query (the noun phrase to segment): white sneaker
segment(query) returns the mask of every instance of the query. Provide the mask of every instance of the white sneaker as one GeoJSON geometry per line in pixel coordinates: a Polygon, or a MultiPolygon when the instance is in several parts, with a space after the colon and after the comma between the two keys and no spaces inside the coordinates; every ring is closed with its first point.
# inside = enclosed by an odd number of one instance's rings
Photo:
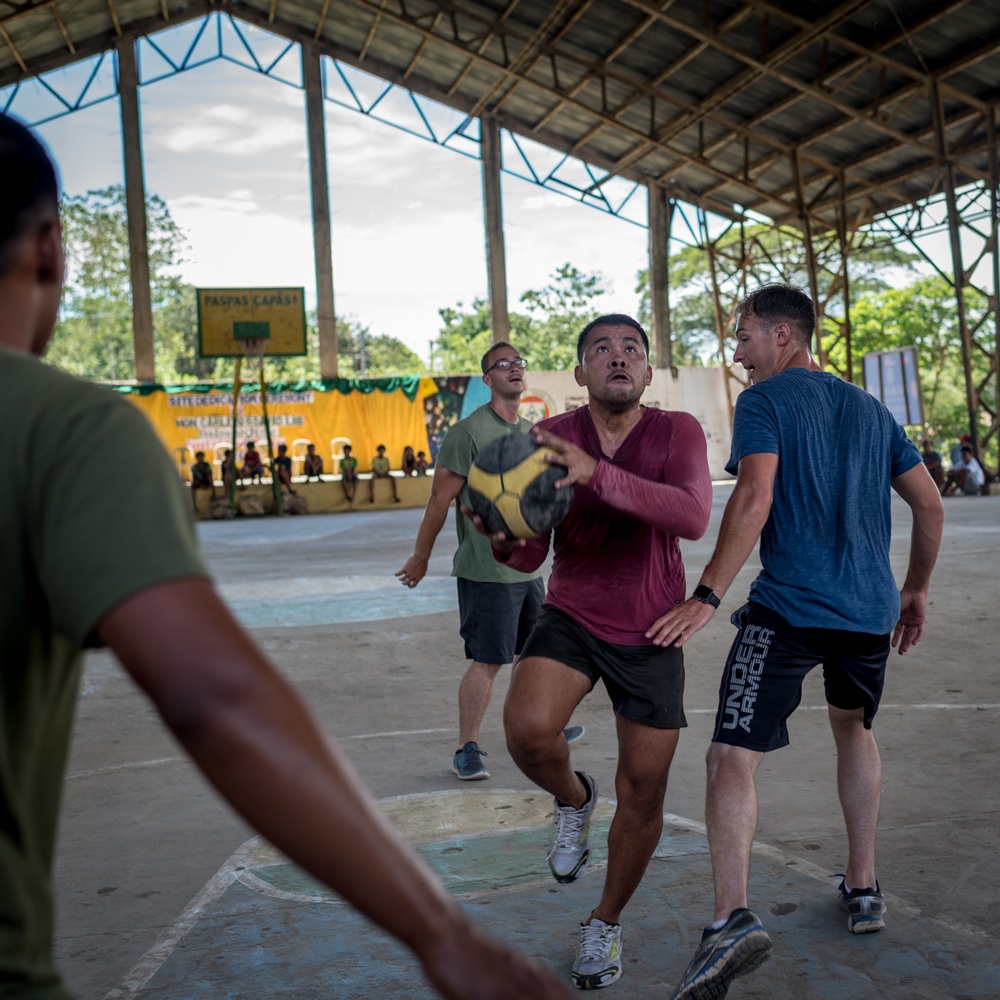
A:
{"type": "Polygon", "coordinates": [[[578,771],[578,775],[588,789],[589,799],[579,810],[569,806],[562,806],[554,799],[554,812],[547,857],[550,869],[555,879],[561,883],[573,882],[585,872],[589,864],[589,831],[591,817],[597,803],[597,784],[587,773],[578,771]]]}
{"type": "Polygon", "coordinates": [[[621,940],[621,926],[617,924],[607,924],[593,917],[590,923],[581,925],[577,956],[572,968],[572,978],[576,988],[586,990],[604,987],[618,980],[622,973],[621,940]]]}

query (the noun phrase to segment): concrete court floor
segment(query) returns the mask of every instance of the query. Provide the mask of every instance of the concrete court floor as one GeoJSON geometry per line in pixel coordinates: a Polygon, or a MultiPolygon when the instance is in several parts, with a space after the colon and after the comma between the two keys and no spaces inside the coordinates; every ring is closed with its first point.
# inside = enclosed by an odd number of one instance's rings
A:
{"type": "MultiPolygon", "coordinates": [[[[891,908],[886,932],[856,938],[847,933],[834,890],[847,853],[834,784],[835,759],[817,671],[810,677],[791,727],[792,747],[768,756],[760,770],[760,819],[750,898],[775,940],[774,958],[760,971],[731,987],[730,998],[817,997],[995,998],[1000,995],[997,907],[1000,784],[997,779],[1000,700],[994,629],[1000,547],[1000,496],[948,499],[945,539],[934,581],[929,635],[914,652],[892,659],[876,730],[885,760],[879,874],[891,908]]],[[[454,528],[442,532],[426,580],[410,593],[391,577],[411,550],[421,510],[398,509],[337,515],[200,524],[203,549],[232,605],[270,655],[287,672],[401,827],[479,918],[559,970],[572,962],[576,926],[597,900],[602,876],[599,866],[572,886],[558,888],[545,871],[544,846],[550,803],[515,769],[504,748],[499,710],[507,676],[502,675],[481,736],[493,780],[460,785],[448,771],[455,744],[456,686],[464,666],[450,566],[454,528]]],[[[113,660],[99,651],[88,658],[66,788],[56,878],[59,905],[56,952],[69,985],[83,998],[429,997],[416,966],[401,950],[272,855],[211,791],[113,660]]],[[[688,731],[683,734],[667,791],[665,837],[624,919],[625,974],[608,998],[666,996],[687,962],[711,910],[710,872],[702,830],[704,767],[720,669],[732,635],[728,615],[739,606],[756,567],[754,556],[710,626],[686,648],[688,731]]],[[[596,776],[604,799],[614,800],[615,723],[599,686],[573,717],[587,728],[573,759],[596,776]]],[[[703,540],[683,545],[692,587],[714,543],[728,488],[716,487],[711,527],[703,540]]],[[[909,519],[905,506],[894,497],[894,568],[903,575],[909,519]]],[[[611,804],[606,806],[593,841],[599,865],[611,804]]]]}

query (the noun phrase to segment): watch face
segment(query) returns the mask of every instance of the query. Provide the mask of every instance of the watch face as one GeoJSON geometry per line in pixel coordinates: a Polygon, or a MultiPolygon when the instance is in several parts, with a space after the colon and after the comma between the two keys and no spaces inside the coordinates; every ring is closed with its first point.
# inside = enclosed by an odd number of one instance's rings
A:
{"type": "Polygon", "coordinates": [[[693,596],[703,603],[708,603],[718,609],[720,601],[712,589],[704,585],[698,585],[695,589],[693,596]]]}

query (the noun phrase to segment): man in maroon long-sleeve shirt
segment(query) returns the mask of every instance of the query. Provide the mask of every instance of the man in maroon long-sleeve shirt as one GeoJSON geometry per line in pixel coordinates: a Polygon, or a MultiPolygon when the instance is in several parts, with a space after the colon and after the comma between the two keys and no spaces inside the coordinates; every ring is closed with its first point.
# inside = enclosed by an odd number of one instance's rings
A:
{"type": "MultiPolygon", "coordinates": [[[[693,415],[645,407],[639,400],[651,380],[646,333],[630,316],[612,315],[595,320],[580,335],[575,380],[588,389],[588,405],[540,423],[534,431],[552,461],[567,467],[567,476],[555,485],[576,484],[570,513],[554,531],[554,559],[545,605],[515,669],[504,713],[509,751],[523,772],[556,799],[548,862],[557,882],[574,882],[589,865],[589,822],[597,800],[597,785],[587,773],[573,770],[562,731],[576,706],[601,678],[615,708],[618,735],[617,810],[608,836],[608,866],[602,898],[580,929],[580,944],[572,972],[575,985],[584,990],[608,985],[622,975],[620,912],[636,889],[659,840],[668,773],[681,727],[686,725],[683,709],[684,660],[680,648],[652,646],[644,634],[661,614],[687,596],[678,538],[699,538],[707,528],[712,497],[704,432],[693,415]]],[[[539,567],[548,552],[549,537],[515,543],[501,535],[491,536],[497,557],[521,572],[539,567]]]]}

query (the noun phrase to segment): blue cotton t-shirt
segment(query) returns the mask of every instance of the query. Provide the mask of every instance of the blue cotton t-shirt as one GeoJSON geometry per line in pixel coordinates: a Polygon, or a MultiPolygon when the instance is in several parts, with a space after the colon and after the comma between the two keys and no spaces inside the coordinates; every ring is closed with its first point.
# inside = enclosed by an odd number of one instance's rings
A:
{"type": "Polygon", "coordinates": [[[761,572],[751,586],[750,599],[778,613],[793,625],[884,634],[892,630],[899,617],[899,593],[889,564],[891,480],[921,462],[920,454],[886,407],[866,391],[831,374],[793,367],[749,387],[740,394],[735,406],[732,449],[726,470],[735,475],[741,458],[758,453],[778,454],[772,509],[760,539],[761,572]]]}

